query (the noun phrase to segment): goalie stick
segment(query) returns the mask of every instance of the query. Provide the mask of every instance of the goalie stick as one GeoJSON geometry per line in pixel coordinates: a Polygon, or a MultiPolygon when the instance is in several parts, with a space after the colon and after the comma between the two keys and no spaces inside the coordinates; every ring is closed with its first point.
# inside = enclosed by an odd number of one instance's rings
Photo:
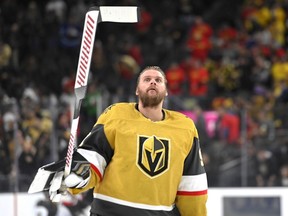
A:
{"type": "Polygon", "coordinates": [[[85,19],[80,52],[79,57],[77,71],[76,79],[74,88],[75,94],[75,99],[74,114],[72,122],[71,132],[68,147],[65,166],[64,175],[65,176],[69,175],[71,168],[72,156],[76,143],[77,130],[79,121],[79,117],[81,105],[82,100],[85,98],[87,87],[88,77],[89,73],[94,42],[98,22],[137,22],[138,18],[137,7],[118,7],[100,6],[98,11],[97,8],[91,8],[87,13],[85,19]]]}
{"type": "Polygon", "coordinates": [[[71,128],[65,164],[64,173],[63,172],[63,166],[59,166],[62,170],[50,170],[50,166],[57,167],[57,163],[52,163],[39,168],[35,177],[29,188],[28,193],[33,193],[48,190],[54,195],[50,197],[51,201],[55,195],[55,193],[61,186],[63,174],[65,178],[70,174],[71,168],[73,151],[76,147],[77,130],[78,128],[81,105],[82,100],[85,98],[86,94],[88,80],[93,49],[97,26],[101,22],[133,23],[138,22],[139,18],[139,9],[135,6],[101,6],[99,7],[91,7],[85,16],[81,45],[79,56],[74,88],[74,94],[75,98],[73,120],[72,118],[71,128]]]}

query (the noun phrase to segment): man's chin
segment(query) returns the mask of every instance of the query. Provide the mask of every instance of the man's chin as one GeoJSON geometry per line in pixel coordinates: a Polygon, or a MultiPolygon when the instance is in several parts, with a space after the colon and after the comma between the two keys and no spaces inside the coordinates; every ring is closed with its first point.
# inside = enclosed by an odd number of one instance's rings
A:
{"type": "Polygon", "coordinates": [[[153,89],[152,89],[150,90],[149,91],[148,89],[147,94],[150,94],[155,95],[159,93],[155,90],[153,89]]]}

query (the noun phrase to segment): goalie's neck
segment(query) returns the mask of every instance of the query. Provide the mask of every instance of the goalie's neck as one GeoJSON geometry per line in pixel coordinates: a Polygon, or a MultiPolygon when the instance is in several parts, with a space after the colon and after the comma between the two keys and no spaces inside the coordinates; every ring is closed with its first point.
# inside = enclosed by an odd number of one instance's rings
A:
{"type": "Polygon", "coordinates": [[[156,107],[143,107],[142,104],[136,104],[136,109],[145,117],[151,120],[152,121],[161,121],[165,119],[165,114],[164,110],[163,110],[161,105],[160,105],[156,107]]]}

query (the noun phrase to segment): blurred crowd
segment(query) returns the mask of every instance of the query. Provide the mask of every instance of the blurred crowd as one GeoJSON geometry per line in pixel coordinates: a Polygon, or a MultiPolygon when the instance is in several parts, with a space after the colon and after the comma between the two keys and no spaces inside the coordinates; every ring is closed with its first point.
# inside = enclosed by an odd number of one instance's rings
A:
{"type": "MultiPolygon", "coordinates": [[[[102,1],[98,0],[96,5],[136,5],[140,7],[140,22],[135,24],[103,23],[98,25],[88,84],[87,96],[83,101],[80,118],[79,141],[87,134],[106,105],[120,101],[135,101],[134,91],[137,74],[145,65],[159,65],[166,73],[170,90],[166,106],[180,111],[191,111],[195,116],[195,123],[199,132],[210,187],[241,186],[288,186],[288,64],[287,45],[288,0],[218,0],[168,0],[155,2],[151,0],[112,0],[102,1]],[[213,112],[216,117],[214,124],[208,125],[205,115],[208,111],[213,112]],[[207,135],[207,127],[214,133],[207,135]]],[[[65,157],[70,130],[74,96],[73,91],[85,13],[96,2],[87,0],[46,0],[42,1],[22,0],[2,0],[0,6],[0,192],[19,190],[26,191],[39,167],[52,161],[65,157]]]]}

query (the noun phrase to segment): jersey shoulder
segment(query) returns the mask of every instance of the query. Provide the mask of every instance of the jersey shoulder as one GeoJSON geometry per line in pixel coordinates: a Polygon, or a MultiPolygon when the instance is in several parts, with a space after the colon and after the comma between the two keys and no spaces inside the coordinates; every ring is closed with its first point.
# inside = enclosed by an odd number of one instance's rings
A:
{"type": "Polygon", "coordinates": [[[174,121],[175,120],[178,120],[183,121],[189,123],[193,123],[193,120],[186,115],[178,111],[171,110],[165,109],[165,111],[171,119],[172,117],[174,121]]]}
{"type": "Polygon", "coordinates": [[[116,112],[119,114],[121,112],[129,111],[130,112],[135,109],[135,103],[131,103],[119,102],[120,103],[116,103],[109,106],[104,110],[102,114],[104,113],[105,114],[109,113],[110,114],[114,114],[116,112]]]}
{"type": "Polygon", "coordinates": [[[170,119],[172,123],[173,122],[174,122],[173,124],[181,126],[194,130],[196,129],[195,126],[194,122],[191,118],[180,112],[171,110],[165,110],[165,112],[167,115],[167,119],[170,119]]]}
{"type": "Polygon", "coordinates": [[[105,109],[99,117],[98,122],[102,122],[107,120],[108,119],[115,119],[126,118],[134,112],[135,108],[135,103],[126,103],[122,102],[120,103],[116,103],[109,106],[105,109]]]}
{"type": "Polygon", "coordinates": [[[177,111],[167,110],[166,110],[168,121],[169,123],[170,121],[169,125],[173,125],[173,126],[178,128],[181,129],[190,131],[193,135],[193,136],[198,137],[198,132],[194,122],[191,118],[184,114],[177,111]]]}

